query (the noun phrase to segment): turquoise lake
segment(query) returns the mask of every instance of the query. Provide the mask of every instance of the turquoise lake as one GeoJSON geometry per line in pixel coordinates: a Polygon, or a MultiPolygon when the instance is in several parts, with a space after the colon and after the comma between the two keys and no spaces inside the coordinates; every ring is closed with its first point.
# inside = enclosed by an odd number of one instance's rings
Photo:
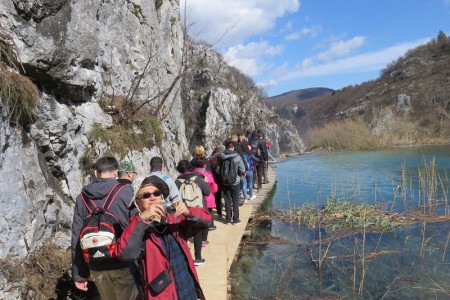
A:
{"type": "MultiPolygon", "coordinates": [[[[419,222],[382,232],[355,232],[318,244],[319,237],[324,240],[332,236],[323,228],[309,228],[294,222],[287,222],[274,219],[262,222],[253,229],[248,243],[244,243],[242,254],[231,268],[232,299],[450,299],[450,254],[449,250],[450,222],[419,222]],[[322,257],[320,272],[316,266],[322,257]]],[[[321,207],[329,197],[363,203],[378,204],[391,213],[412,212],[418,208],[430,214],[448,214],[448,193],[450,166],[450,146],[430,146],[391,149],[387,150],[338,153],[307,153],[302,156],[281,161],[276,164],[277,184],[271,203],[273,209],[294,209],[307,203],[321,207]]]]}

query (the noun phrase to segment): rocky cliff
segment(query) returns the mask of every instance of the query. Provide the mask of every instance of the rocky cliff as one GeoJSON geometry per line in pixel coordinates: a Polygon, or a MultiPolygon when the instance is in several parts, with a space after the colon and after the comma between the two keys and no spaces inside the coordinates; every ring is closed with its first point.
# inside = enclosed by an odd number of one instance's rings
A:
{"type": "MultiPolygon", "coordinates": [[[[21,125],[13,119],[4,92],[0,93],[0,167],[2,178],[0,185],[0,262],[19,264],[49,241],[64,250],[69,247],[71,223],[74,199],[88,179],[86,157],[97,157],[111,152],[111,140],[93,139],[93,129],[98,127],[111,131],[116,130],[117,110],[131,110],[137,106],[152,114],[163,134],[159,141],[154,137],[137,150],[130,147],[118,157],[131,159],[139,170],[138,183],[147,173],[150,158],[158,154],[164,158],[168,172],[175,177],[175,163],[187,156],[195,143],[205,144],[209,151],[233,130],[262,128],[272,141],[272,152],[301,152],[305,147],[291,123],[276,118],[258,99],[257,92],[249,86],[243,91],[240,82],[245,76],[233,72],[214,51],[207,47],[185,43],[180,21],[178,1],[152,1],[130,0],[109,1],[95,0],[76,1],[60,0],[5,0],[0,3],[0,39],[12,48],[15,69],[2,64],[0,76],[14,72],[31,79],[39,93],[33,119],[21,125]],[[119,106],[120,99],[126,103],[119,106]]],[[[0,299],[36,298],[40,291],[28,291],[25,283],[12,282],[10,271],[0,272],[0,299]]],[[[142,130],[132,125],[132,133],[142,137],[142,130]]]]}

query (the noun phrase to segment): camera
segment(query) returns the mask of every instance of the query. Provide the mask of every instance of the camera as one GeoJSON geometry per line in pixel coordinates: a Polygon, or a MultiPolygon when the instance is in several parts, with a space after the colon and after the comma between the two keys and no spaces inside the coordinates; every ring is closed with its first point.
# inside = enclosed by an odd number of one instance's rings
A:
{"type": "Polygon", "coordinates": [[[172,214],[174,214],[176,212],[176,208],[174,204],[172,202],[168,201],[162,201],[161,203],[167,213],[172,214]]]}

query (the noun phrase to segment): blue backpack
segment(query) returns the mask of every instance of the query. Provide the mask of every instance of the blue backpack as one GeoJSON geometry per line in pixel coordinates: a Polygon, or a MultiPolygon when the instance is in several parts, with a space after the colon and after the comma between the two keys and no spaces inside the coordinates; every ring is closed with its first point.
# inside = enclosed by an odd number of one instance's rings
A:
{"type": "Polygon", "coordinates": [[[253,161],[247,153],[243,153],[243,155],[242,155],[245,167],[246,172],[247,171],[250,170],[252,171],[254,166],[254,162],[253,161]]]}

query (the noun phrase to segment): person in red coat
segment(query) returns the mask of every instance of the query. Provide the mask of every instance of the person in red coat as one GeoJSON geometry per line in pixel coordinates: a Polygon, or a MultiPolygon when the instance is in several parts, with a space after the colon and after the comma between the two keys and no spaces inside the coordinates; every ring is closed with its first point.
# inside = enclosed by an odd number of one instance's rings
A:
{"type": "Polygon", "coordinates": [[[156,176],[150,176],[144,179],[136,195],[134,203],[140,212],[136,216],[131,218],[121,237],[116,243],[116,255],[123,260],[137,260],[140,266],[142,293],[146,299],[175,299],[190,300],[205,299],[195,268],[193,260],[186,240],[193,236],[197,231],[207,227],[211,221],[211,214],[203,208],[189,208],[181,201],[177,200],[172,203],[163,201],[169,195],[169,188],[163,180],[156,176]]]}

